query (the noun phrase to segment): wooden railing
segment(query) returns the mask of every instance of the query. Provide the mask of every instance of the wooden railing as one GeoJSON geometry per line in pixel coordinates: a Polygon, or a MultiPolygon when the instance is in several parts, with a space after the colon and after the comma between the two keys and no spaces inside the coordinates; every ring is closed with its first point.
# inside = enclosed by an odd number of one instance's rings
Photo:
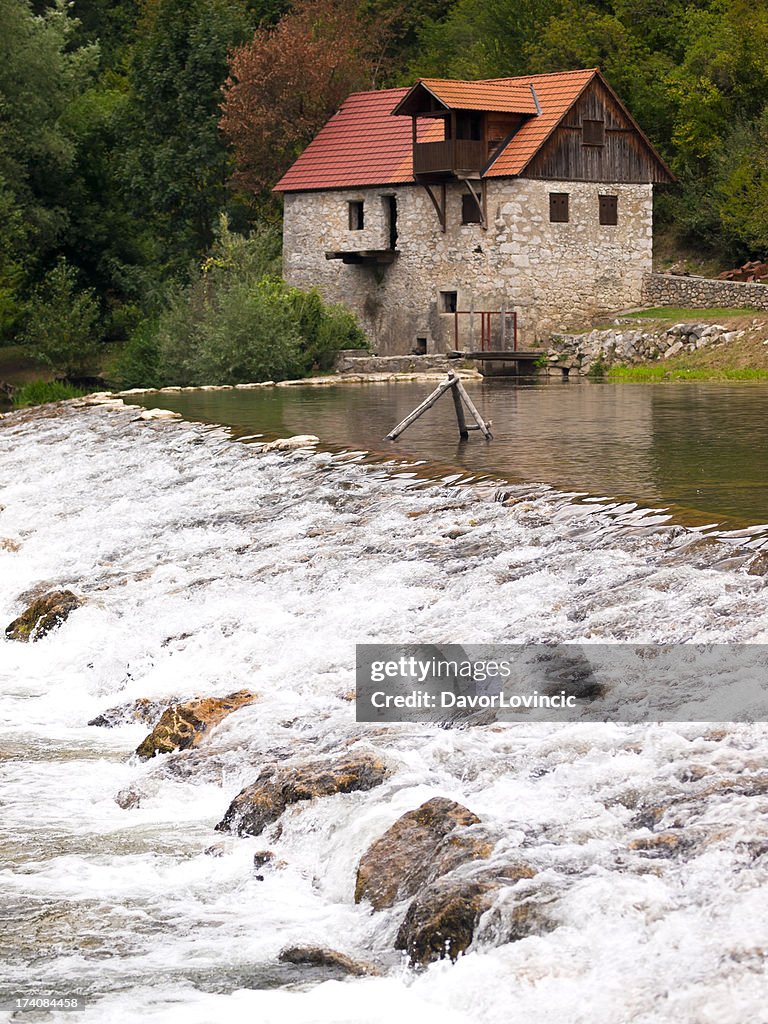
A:
{"type": "Polygon", "coordinates": [[[413,160],[414,164],[414,174],[456,173],[462,171],[480,171],[487,159],[487,147],[483,141],[459,139],[450,139],[436,142],[418,143],[414,146],[413,160]]]}

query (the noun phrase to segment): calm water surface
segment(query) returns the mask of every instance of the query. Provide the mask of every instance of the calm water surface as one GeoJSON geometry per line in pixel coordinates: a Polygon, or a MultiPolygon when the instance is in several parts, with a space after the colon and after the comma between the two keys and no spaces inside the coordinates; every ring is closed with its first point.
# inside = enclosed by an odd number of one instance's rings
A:
{"type": "Polygon", "coordinates": [[[143,405],[175,409],[188,418],[230,425],[237,437],[260,432],[270,437],[312,432],[331,450],[350,448],[426,461],[442,471],[447,467],[475,475],[491,474],[517,481],[541,482],[594,495],[628,498],[646,504],[670,506],[686,521],[700,524],[716,522],[729,527],[768,523],[768,443],[766,439],[768,385],[760,383],[594,384],[584,381],[549,381],[525,385],[499,380],[468,383],[468,390],[484,417],[493,421],[494,440],[488,444],[475,432],[465,443],[459,442],[451,398],[446,396],[394,444],[383,440],[387,432],[427,395],[433,382],[276,388],[253,391],[190,392],[140,396],[143,405]]]}

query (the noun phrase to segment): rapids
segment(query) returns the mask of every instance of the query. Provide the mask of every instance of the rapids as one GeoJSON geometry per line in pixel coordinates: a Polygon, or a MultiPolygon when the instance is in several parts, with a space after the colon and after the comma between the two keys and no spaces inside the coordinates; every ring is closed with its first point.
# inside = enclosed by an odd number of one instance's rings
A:
{"type": "Polygon", "coordinates": [[[516,725],[455,729],[354,723],[354,643],[518,643],[534,641],[767,642],[766,579],[745,569],[763,539],[734,538],[730,545],[664,521],[663,515],[607,500],[585,505],[547,487],[507,487],[508,505],[494,499],[494,488],[423,479],[401,466],[368,465],[359,453],[264,453],[254,444],[234,443],[225,429],[180,421],[146,423],[128,406],[69,404],[0,420],[0,626],[17,616],[30,590],[69,587],[88,598],[63,626],[35,645],[0,640],[2,999],[47,988],[88,997],[84,1013],[6,1014],[9,1020],[266,1024],[437,1022],[441,1024],[731,1024],[766,1020],[768,925],[768,740],[765,725],[516,725]],[[522,849],[539,873],[527,884],[556,925],[546,933],[499,945],[504,906],[485,916],[467,955],[415,972],[392,949],[403,906],[375,913],[352,900],[359,857],[399,815],[435,794],[458,800],[504,833],[500,853],[522,849]],[[380,788],[294,805],[283,815],[280,837],[225,838],[222,856],[205,855],[227,803],[269,760],[350,749],[381,753],[397,770],[380,788]],[[224,721],[194,755],[165,755],[141,764],[131,756],[147,727],[93,728],[85,724],[102,710],[132,699],[224,694],[247,687],[261,698],[224,721]],[[278,963],[279,950],[296,944],[321,944],[379,964],[382,976],[332,981],[321,970],[278,963]],[[285,865],[256,877],[252,854],[268,845],[285,865]],[[647,842],[663,828],[674,828],[684,841],[670,850],[647,842]],[[114,797],[129,789],[139,805],[123,810],[114,797]]]}

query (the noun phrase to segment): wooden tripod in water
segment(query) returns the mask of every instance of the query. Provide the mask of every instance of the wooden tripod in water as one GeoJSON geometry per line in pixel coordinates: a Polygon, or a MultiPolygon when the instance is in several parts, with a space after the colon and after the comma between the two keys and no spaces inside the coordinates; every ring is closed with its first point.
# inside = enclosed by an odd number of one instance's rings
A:
{"type": "Polygon", "coordinates": [[[407,416],[387,435],[385,439],[394,441],[404,430],[419,418],[438,401],[441,396],[450,390],[452,394],[460,436],[464,440],[468,439],[470,430],[480,430],[487,440],[491,440],[490,421],[486,423],[482,418],[463,386],[459,378],[453,371],[449,371],[447,379],[443,382],[415,409],[407,416]],[[476,423],[472,425],[467,424],[464,409],[464,405],[476,423]]]}

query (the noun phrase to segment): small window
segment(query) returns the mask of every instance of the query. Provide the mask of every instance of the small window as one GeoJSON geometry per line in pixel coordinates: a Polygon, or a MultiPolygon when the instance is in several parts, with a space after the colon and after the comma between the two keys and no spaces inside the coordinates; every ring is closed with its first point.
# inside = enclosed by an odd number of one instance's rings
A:
{"type": "Polygon", "coordinates": [[[470,193],[466,193],[462,195],[462,224],[473,224],[482,222],[481,210],[474,196],[470,193]]]}
{"type": "Polygon", "coordinates": [[[427,354],[427,337],[416,337],[416,344],[414,350],[414,355],[422,356],[427,354]]]}
{"type": "Polygon", "coordinates": [[[455,313],[457,310],[457,291],[440,291],[440,311],[444,313],[455,313]]]}
{"type": "Polygon", "coordinates": [[[583,145],[587,145],[600,146],[604,145],[605,135],[604,123],[602,120],[584,119],[582,122],[582,141],[583,145]]]}
{"type": "Polygon", "coordinates": [[[550,222],[567,223],[569,220],[569,193],[549,193],[550,207],[550,222]]]}
{"type": "Polygon", "coordinates": [[[350,201],[348,204],[349,226],[349,230],[356,231],[363,230],[364,226],[364,201],[350,201]]]}
{"type": "Polygon", "coordinates": [[[618,225],[617,209],[618,197],[613,195],[599,195],[599,223],[602,225],[618,225]]]}

